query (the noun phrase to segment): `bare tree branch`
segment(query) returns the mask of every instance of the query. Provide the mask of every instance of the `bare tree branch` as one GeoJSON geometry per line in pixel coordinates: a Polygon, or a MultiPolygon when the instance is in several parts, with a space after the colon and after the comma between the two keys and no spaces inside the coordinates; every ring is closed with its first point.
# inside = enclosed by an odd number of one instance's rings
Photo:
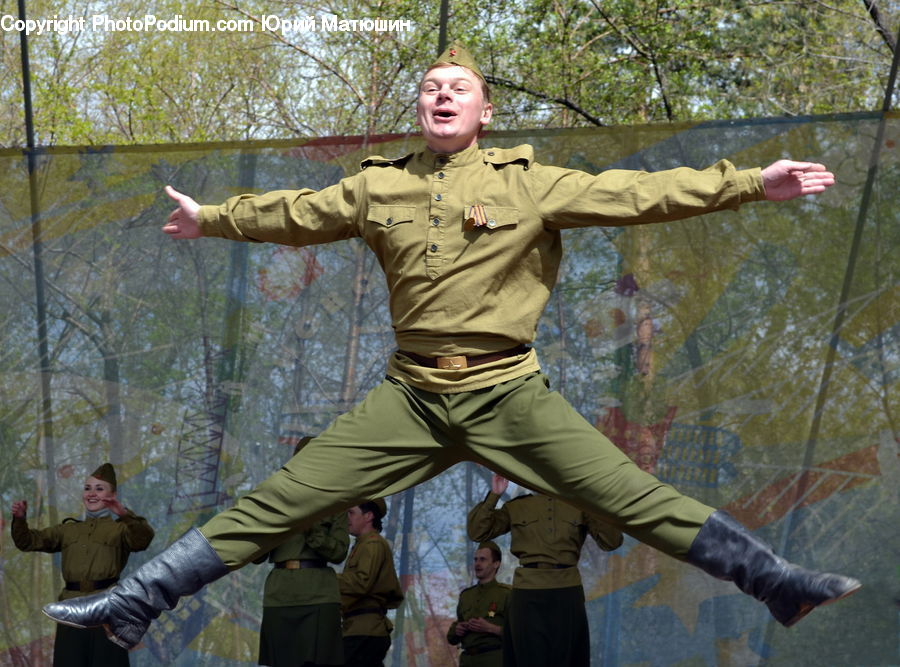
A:
{"type": "Polygon", "coordinates": [[[486,75],[485,79],[490,85],[495,85],[525,93],[531,96],[558,104],[570,109],[583,117],[591,123],[597,126],[606,126],[600,120],[568,99],[562,98],[552,97],[548,95],[525,87],[508,80],[490,75],[486,75]]]}
{"type": "Polygon", "coordinates": [[[892,54],[895,53],[896,45],[894,38],[882,21],[881,15],[876,0],[862,0],[865,6],[869,15],[872,19],[875,25],[876,30],[880,35],[890,50],[892,54]]]}
{"type": "Polygon", "coordinates": [[[636,52],[647,59],[650,63],[652,67],[656,81],[659,87],[667,118],[671,122],[674,118],[674,113],[668,98],[667,87],[663,73],[659,67],[655,55],[636,35],[632,35],[630,30],[624,30],[614,23],[612,19],[602,8],[601,4],[595,0],[591,1],[597,11],[612,29],[616,31],[621,37],[627,41],[636,52]]]}

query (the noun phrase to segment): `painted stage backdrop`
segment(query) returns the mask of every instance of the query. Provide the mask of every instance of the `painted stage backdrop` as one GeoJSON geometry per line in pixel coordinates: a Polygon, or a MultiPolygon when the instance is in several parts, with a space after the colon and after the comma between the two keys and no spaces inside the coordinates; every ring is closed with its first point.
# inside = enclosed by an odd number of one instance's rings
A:
{"type": "MultiPolygon", "coordinates": [[[[800,565],[852,574],[864,582],[861,592],[786,631],[737,589],[631,540],[610,555],[589,544],[581,562],[596,665],[894,665],[900,663],[900,538],[898,434],[900,430],[900,115],[854,114],[811,118],[487,134],[480,145],[534,144],[539,161],[594,172],[615,168],[704,167],[723,157],[742,167],[762,166],[784,156],[824,162],[839,182],[822,196],[781,204],[763,203],[667,225],[588,229],[564,233],[566,259],[535,345],[554,387],[643,468],[708,504],[727,509],[800,565]]],[[[298,437],[317,433],[379,382],[394,346],[381,270],[364,245],[351,241],[301,248],[208,239],[174,243],[159,231],[173,206],[161,189],[167,183],[207,204],[235,194],[287,188],[322,188],[353,172],[368,153],[395,156],[419,147],[418,138],[393,135],[247,144],[48,149],[37,154],[32,181],[22,151],[0,151],[0,472],[3,520],[0,541],[0,665],[49,665],[55,628],[39,611],[61,588],[58,556],[18,552],[9,538],[10,504],[26,498],[32,528],[82,516],[81,482],[103,460],[116,464],[123,502],[150,520],[157,534],[148,551],[132,555],[126,573],[254,487],[287,459],[298,437]]],[[[445,639],[460,589],[472,584],[464,515],[488,490],[490,471],[465,463],[412,490],[390,497],[386,528],[408,598],[396,614],[390,665],[452,665],[458,656],[445,639]]],[[[255,665],[266,565],[250,565],[164,613],[132,655],[133,665],[255,665]]],[[[507,552],[500,579],[510,581],[515,561],[507,552]]]]}

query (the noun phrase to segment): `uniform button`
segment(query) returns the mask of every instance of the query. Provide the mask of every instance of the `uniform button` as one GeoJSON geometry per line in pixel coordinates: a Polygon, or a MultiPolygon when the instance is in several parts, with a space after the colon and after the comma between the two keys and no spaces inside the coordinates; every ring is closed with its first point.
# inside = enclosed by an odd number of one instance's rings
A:
{"type": "Polygon", "coordinates": [[[442,195],[440,194],[436,194],[435,196],[435,200],[437,201],[441,201],[442,199],[442,195]]]}
{"type": "Polygon", "coordinates": [[[435,217],[432,222],[433,226],[439,226],[440,222],[439,218],[435,217]]]}
{"type": "Polygon", "coordinates": [[[489,151],[487,154],[487,155],[492,156],[496,155],[494,151],[489,151]]]}
{"type": "Polygon", "coordinates": [[[393,221],[391,217],[387,218],[386,223],[387,225],[391,225],[393,221]]]}
{"type": "Polygon", "coordinates": [[[493,228],[496,226],[496,222],[494,219],[490,219],[487,223],[487,225],[489,228],[493,228]]]}
{"type": "Polygon", "coordinates": [[[436,252],[438,248],[437,244],[433,244],[429,247],[432,252],[436,252]]]}
{"type": "Polygon", "coordinates": [[[439,172],[438,174],[438,178],[443,179],[445,176],[444,172],[439,172]]]}

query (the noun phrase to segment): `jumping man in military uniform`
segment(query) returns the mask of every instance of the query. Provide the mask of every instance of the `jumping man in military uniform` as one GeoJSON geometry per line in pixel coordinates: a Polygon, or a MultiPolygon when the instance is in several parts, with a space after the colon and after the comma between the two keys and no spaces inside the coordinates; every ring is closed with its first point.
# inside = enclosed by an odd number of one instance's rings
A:
{"type": "Polygon", "coordinates": [[[763,601],[778,621],[790,627],[815,607],[851,594],[861,584],[848,577],[793,568],[730,516],[683,495],[641,470],[549,387],[531,343],[557,277],[562,253],[562,231],[568,228],[662,223],[767,199],[779,201],[824,191],[835,179],[821,164],[780,160],[763,169],[738,170],[726,160],[704,170],[681,168],[653,173],[612,169],[596,175],[539,163],[530,146],[481,149],[476,139],[493,114],[486,81],[468,51],[455,44],[428,68],[419,86],[416,114],[426,148],[398,158],[371,157],[363,162],[361,171],[319,191],[300,189],[232,197],[220,206],[199,206],[191,197],[166,188],[178,206],[162,229],[174,239],[212,237],[303,246],[359,237],[373,250],[386,275],[392,321],[399,349],[387,360],[387,378],[268,479],[199,529],[193,529],[111,593],[76,602],[55,603],[44,608],[53,619],[80,626],[106,624],[122,645],[133,646],[164,607],[270,550],[292,532],[364,499],[389,495],[426,480],[463,460],[476,460],[522,485],[555,497],[672,556],[691,563],[763,601]],[[150,587],[160,593],[148,607],[140,596],[150,587]]]}
{"type": "MultiPolygon", "coordinates": [[[[83,521],[68,517],[59,525],[39,530],[30,529],[27,522],[27,501],[13,501],[11,509],[13,518],[11,528],[12,539],[17,548],[24,551],[61,552],[61,567],[65,585],[59,596],[59,600],[68,600],[106,589],[114,585],[125,566],[131,552],[146,550],[155,534],[147,521],[122,505],[118,499],[115,470],[111,464],[105,462],[85,480],[82,496],[85,512],[83,521]]],[[[109,642],[103,629],[99,627],[80,629],[60,624],[56,632],[53,663],[56,667],[89,667],[101,665],[112,667],[129,664],[128,651],[109,642]]]]}
{"type": "Polygon", "coordinates": [[[502,555],[500,548],[492,541],[482,541],[473,556],[473,571],[478,583],[461,591],[457,607],[457,620],[450,625],[447,637],[449,643],[461,646],[462,650],[459,660],[460,667],[500,667],[502,663],[502,640],[507,612],[507,601],[511,587],[496,580],[496,575],[501,565],[502,555]]]}
{"type": "Polygon", "coordinates": [[[391,644],[392,623],[387,617],[387,610],[398,608],[404,597],[398,580],[389,543],[380,534],[383,519],[387,512],[385,500],[379,498],[350,508],[347,513],[350,534],[357,538],[339,579],[343,627],[345,662],[347,667],[379,667],[391,644]]]}

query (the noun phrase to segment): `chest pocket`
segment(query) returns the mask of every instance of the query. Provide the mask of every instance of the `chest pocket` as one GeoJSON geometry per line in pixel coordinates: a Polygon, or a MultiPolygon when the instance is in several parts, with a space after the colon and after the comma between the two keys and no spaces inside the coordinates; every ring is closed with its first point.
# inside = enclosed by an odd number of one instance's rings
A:
{"type": "Polygon", "coordinates": [[[515,207],[483,206],[480,211],[476,206],[468,205],[464,207],[463,215],[464,230],[471,230],[481,233],[507,228],[515,227],[519,220],[519,209],[515,207]]]}
{"type": "Polygon", "coordinates": [[[401,224],[413,222],[415,214],[415,206],[393,205],[370,205],[368,208],[367,220],[381,227],[389,229],[401,224]]]}
{"type": "Polygon", "coordinates": [[[511,518],[510,529],[512,533],[517,533],[523,537],[532,537],[539,534],[539,519],[530,517],[516,517],[511,518]]]}

